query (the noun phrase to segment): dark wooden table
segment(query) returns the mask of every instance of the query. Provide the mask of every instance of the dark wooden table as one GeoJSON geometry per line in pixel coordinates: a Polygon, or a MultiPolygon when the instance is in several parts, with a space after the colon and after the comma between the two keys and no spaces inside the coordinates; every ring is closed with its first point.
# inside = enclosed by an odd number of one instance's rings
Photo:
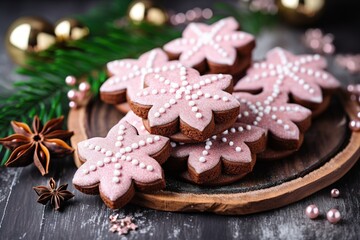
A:
{"type": "MultiPolygon", "coordinates": [[[[299,202],[273,211],[245,216],[221,216],[204,213],[177,213],[163,212],[131,206],[127,206],[119,211],[120,216],[130,215],[134,217],[140,228],[126,236],[127,239],[360,239],[360,163],[358,162],[348,174],[335,184],[299,202]],[[342,220],[337,225],[333,225],[326,221],[326,211],[336,206],[342,214],[342,220]],[[306,206],[313,203],[319,206],[322,215],[316,220],[312,221],[303,215],[306,206]],[[330,190],[335,187],[341,191],[341,197],[337,199],[330,198],[330,190]]],[[[118,235],[108,232],[109,225],[108,218],[114,211],[105,207],[99,197],[85,195],[79,192],[70,184],[69,189],[75,193],[76,197],[70,201],[63,212],[55,212],[48,206],[42,206],[36,202],[36,195],[32,187],[38,185],[46,184],[48,179],[41,176],[33,165],[22,169],[0,168],[0,239],[119,239],[118,235]]],[[[337,51],[341,53],[360,53],[360,46],[359,16],[356,12],[360,7],[355,5],[356,1],[347,0],[343,1],[329,0],[329,8],[319,26],[327,32],[331,32],[335,35],[337,51]]],[[[26,1],[16,1],[16,3],[1,1],[0,6],[0,43],[3,47],[3,37],[6,29],[13,20],[20,16],[27,15],[38,15],[46,17],[54,21],[59,18],[73,13],[82,12],[95,5],[97,1],[48,1],[42,0],[26,1]]],[[[258,36],[255,54],[256,59],[262,58],[265,52],[275,46],[282,46],[298,53],[309,52],[301,45],[300,38],[305,29],[297,29],[281,24],[275,27],[266,29],[258,36]]],[[[20,77],[12,73],[12,66],[2,46],[0,52],[0,94],[6,91],[11,91],[11,82],[20,77]]],[[[52,163],[50,175],[61,183],[70,183],[76,168],[71,158],[52,163]]],[[[359,75],[351,76],[344,70],[335,65],[333,57],[329,57],[329,71],[338,77],[344,85],[349,83],[360,82],[359,75]]],[[[165,4],[175,9],[186,10],[196,5],[190,1],[169,2],[165,4]]],[[[204,0],[195,6],[206,6],[211,4],[204,0]]]]}

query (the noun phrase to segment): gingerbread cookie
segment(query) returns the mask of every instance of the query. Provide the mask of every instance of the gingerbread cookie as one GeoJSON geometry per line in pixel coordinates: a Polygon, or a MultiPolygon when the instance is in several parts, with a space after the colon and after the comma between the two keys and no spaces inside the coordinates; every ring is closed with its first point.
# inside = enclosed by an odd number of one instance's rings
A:
{"type": "Polygon", "coordinates": [[[237,98],[241,104],[241,110],[237,122],[255,125],[267,130],[269,138],[268,141],[269,146],[275,149],[282,150],[296,150],[300,147],[303,134],[310,126],[311,122],[311,111],[297,104],[288,103],[288,96],[284,93],[280,93],[279,87],[275,85],[272,91],[263,92],[257,95],[253,95],[248,93],[243,93],[237,92],[232,94],[237,98]]]}
{"type": "Polygon", "coordinates": [[[104,102],[112,104],[117,104],[125,102],[132,99],[138,91],[144,88],[144,79],[149,73],[166,71],[170,69],[180,68],[181,64],[176,61],[168,61],[167,54],[158,48],[141,55],[138,60],[132,59],[127,59],[112,61],[107,64],[107,69],[111,76],[108,80],[106,80],[100,88],[100,97],[104,102]]]}
{"type": "Polygon", "coordinates": [[[233,91],[247,91],[251,92],[272,91],[274,85],[278,85],[279,91],[290,95],[294,101],[312,110],[316,110],[322,107],[324,97],[323,94],[327,95],[340,86],[339,82],[330,74],[323,70],[327,65],[325,59],[318,55],[301,55],[297,56],[279,47],[268,52],[266,61],[255,63],[248,71],[246,77],[239,81],[233,91]]]}
{"type": "Polygon", "coordinates": [[[221,134],[213,136],[203,143],[191,144],[177,144],[173,142],[171,144],[173,148],[170,159],[167,166],[167,169],[171,168],[176,169],[181,171],[186,169],[192,181],[198,184],[208,184],[215,181],[219,176],[224,174],[235,175],[239,175],[243,176],[252,171],[254,165],[256,160],[256,154],[264,150],[266,145],[266,141],[265,130],[254,126],[239,123],[235,123],[233,127],[225,131],[221,134]]]}
{"type": "Polygon", "coordinates": [[[210,26],[202,23],[191,23],[187,26],[182,35],[182,38],[176,39],[168,43],[164,47],[164,49],[172,59],[177,59],[186,66],[198,69],[202,73],[209,71],[212,73],[225,73],[234,75],[244,71],[248,66],[248,64],[241,64],[244,62],[249,62],[251,59],[251,53],[255,46],[255,38],[250,34],[235,30],[239,29],[239,25],[233,17],[229,17],[220,20],[210,26]]]}
{"type": "Polygon", "coordinates": [[[200,76],[198,71],[190,68],[181,67],[172,71],[148,74],[145,78],[145,82],[148,87],[138,92],[134,100],[130,102],[130,106],[135,114],[146,120],[144,124],[147,130],[152,133],[165,136],[170,136],[178,132],[182,133],[191,139],[198,141],[203,141],[213,135],[216,124],[233,124],[236,120],[239,110],[240,105],[236,98],[230,94],[232,91],[232,79],[231,75],[215,74],[200,76]]]}
{"type": "MultiPolygon", "coordinates": [[[[140,135],[149,134],[150,134],[146,129],[143,123],[143,120],[132,111],[131,110],[120,120],[123,121],[127,121],[133,125],[137,130],[140,135]]],[[[185,135],[180,132],[181,133],[177,133],[170,136],[169,137],[171,141],[185,143],[194,143],[194,140],[189,138],[185,135]]],[[[221,124],[217,124],[215,127],[214,131],[214,135],[217,134],[221,133],[225,129],[229,128],[233,125],[225,124],[227,125],[221,124]]]]}
{"type": "Polygon", "coordinates": [[[169,139],[165,137],[153,135],[139,135],[134,127],[127,122],[123,121],[113,127],[105,138],[93,138],[83,141],[78,144],[78,154],[84,163],[77,171],[74,176],[73,181],[74,186],[79,190],[88,194],[99,194],[106,205],[111,208],[120,208],[129,202],[135,194],[135,189],[143,192],[159,190],[165,187],[164,174],[160,165],[166,161],[170,153],[170,146],[169,139]]]}

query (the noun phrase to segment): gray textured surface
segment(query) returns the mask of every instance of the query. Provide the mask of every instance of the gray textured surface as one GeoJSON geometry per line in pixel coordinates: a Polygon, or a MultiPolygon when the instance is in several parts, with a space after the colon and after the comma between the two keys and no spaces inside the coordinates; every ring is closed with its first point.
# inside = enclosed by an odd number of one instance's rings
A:
{"type": "MultiPolygon", "coordinates": [[[[193,213],[169,213],[128,206],[120,211],[121,215],[129,214],[135,217],[140,229],[127,235],[126,239],[316,239],[360,239],[360,194],[359,190],[360,180],[360,165],[358,162],[353,169],[341,180],[329,187],[299,202],[277,210],[248,216],[219,216],[211,214],[193,213]],[[325,211],[337,206],[343,216],[343,220],[337,225],[332,225],[325,220],[325,211]],[[303,216],[306,205],[314,203],[320,207],[321,215],[318,220],[312,221],[303,216]],[[330,198],[330,191],[334,186],[341,190],[341,197],[337,199],[330,198]]],[[[75,200],[70,201],[63,212],[55,212],[48,206],[44,207],[36,203],[36,195],[32,189],[34,185],[46,184],[47,179],[42,177],[32,165],[22,169],[0,169],[0,239],[119,239],[118,235],[108,232],[108,217],[113,211],[106,208],[97,196],[90,196],[79,193],[70,184],[69,189],[76,194],[75,200]]],[[[41,15],[53,20],[72,13],[84,11],[94,4],[94,1],[37,1],[17,1],[17,5],[5,0],[0,3],[0,39],[3,38],[6,27],[17,17],[23,15],[41,15]]],[[[285,26],[281,26],[274,29],[267,29],[258,37],[255,55],[256,59],[262,58],[267,50],[278,45],[288,48],[297,53],[308,52],[299,42],[303,29],[291,29],[285,26]]],[[[323,26],[334,33],[339,39],[338,45],[340,52],[360,52],[359,41],[358,24],[352,21],[344,24],[334,19],[323,26]]],[[[62,182],[70,182],[76,169],[71,159],[66,159],[65,164],[58,162],[54,162],[49,175],[62,182]]],[[[0,50],[0,81],[2,85],[0,92],[10,90],[10,82],[18,77],[12,74],[12,67],[1,45],[0,50]]],[[[333,59],[329,58],[330,66],[329,70],[345,83],[359,82],[359,76],[351,76],[345,71],[333,64],[333,59]]],[[[172,6],[184,9],[191,6],[191,2],[186,0],[184,4],[176,2],[172,6]]],[[[206,6],[206,1],[202,1],[202,6],[206,6]]]]}

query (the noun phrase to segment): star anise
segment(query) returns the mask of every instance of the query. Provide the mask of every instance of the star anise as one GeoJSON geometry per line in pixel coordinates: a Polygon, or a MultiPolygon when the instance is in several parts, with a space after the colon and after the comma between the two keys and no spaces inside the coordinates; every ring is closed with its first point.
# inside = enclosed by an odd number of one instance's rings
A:
{"type": "Polygon", "coordinates": [[[64,156],[70,154],[74,151],[65,141],[69,139],[73,134],[73,132],[61,129],[64,117],[53,119],[47,122],[43,128],[38,117],[35,115],[32,125],[32,131],[26,123],[12,121],[11,124],[14,130],[15,134],[9,136],[5,138],[0,139],[0,144],[13,151],[9,158],[5,164],[8,167],[19,167],[28,165],[33,162],[42,175],[47,175],[50,161],[50,156],[55,158],[64,156]]]}
{"type": "Polygon", "coordinates": [[[74,197],[74,194],[67,190],[66,191],[68,184],[65,184],[61,185],[58,189],[55,181],[52,177],[49,181],[49,187],[45,186],[41,186],[33,187],[33,188],[38,195],[39,197],[37,201],[38,202],[44,205],[46,205],[49,200],[52,206],[55,210],[59,210],[64,202],[74,197]]]}

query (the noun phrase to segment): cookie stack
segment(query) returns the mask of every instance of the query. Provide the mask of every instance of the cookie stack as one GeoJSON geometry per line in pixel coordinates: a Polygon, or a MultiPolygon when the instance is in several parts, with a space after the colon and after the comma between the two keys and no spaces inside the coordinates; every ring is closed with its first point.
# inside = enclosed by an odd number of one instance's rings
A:
{"type": "Polygon", "coordinates": [[[319,56],[295,56],[280,48],[275,48],[268,53],[266,61],[253,64],[245,77],[238,81],[251,63],[251,53],[255,46],[254,36],[237,30],[240,25],[232,18],[225,18],[210,26],[198,23],[192,23],[184,30],[182,38],[173,40],[161,49],[154,49],[142,55],[138,60],[127,59],[110,62],[107,67],[110,77],[101,87],[100,96],[104,102],[117,105],[120,110],[128,113],[109,132],[105,138],[94,138],[78,143],[78,155],[84,163],[75,174],[73,181],[76,188],[85,193],[100,194],[106,205],[112,208],[120,208],[132,199],[136,190],[144,192],[160,190],[165,187],[164,170],[166,175],[173,175],[198,185],[220,185],[229,184],[240,179],[253,170],[257,157],[263,160],[278,159],[293,153],[300,148],[306,131],[311,125],[312,110],[318,114],[325,109],[332,92],[339,84],[331,75],[325,72],[326,62],[319,56]]]}

